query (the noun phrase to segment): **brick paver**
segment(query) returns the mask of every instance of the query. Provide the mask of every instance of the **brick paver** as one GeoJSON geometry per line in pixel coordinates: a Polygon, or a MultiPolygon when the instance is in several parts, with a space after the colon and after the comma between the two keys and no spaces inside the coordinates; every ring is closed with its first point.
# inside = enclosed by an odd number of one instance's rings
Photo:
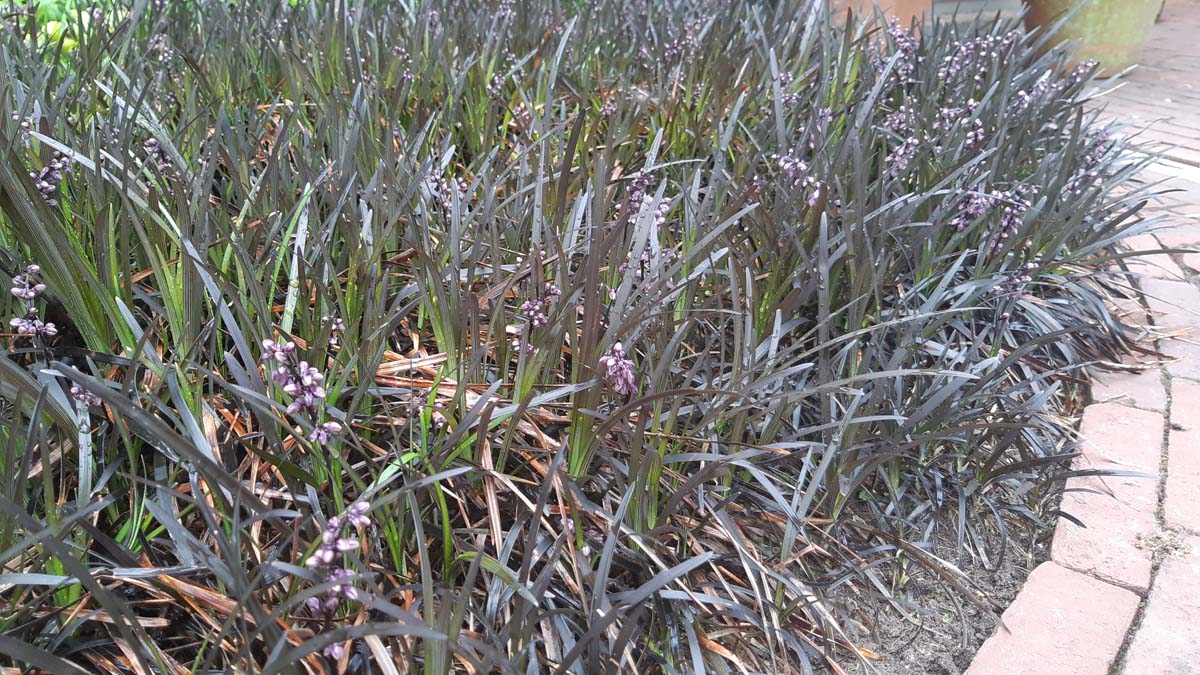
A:
{"type": "MultiPolygon", "coordinates": [[[[1124,587],[1143,591],[1149,587],[1152,563],[1150,551],[1140,546],[1141,540],[1155,531],[1158,500],[1157,481],[1152,478],[1121,476],[1087,476],[1068,479],[1060,510],[1084,522],[1084,528],[1066,519],[1060,519],[1055,532],[1051,554],[1052,560],[1066,567],[1124,587]]],[[[1082,449],[1083,455],[1076,463],[1075,468],[1115,471],[1134,471],[1158,476],[1165,421],[1160,413],[1138,409],[1116,403],[1101,403],[1086,407],[1080,430],[1085,440],[1082,449]]]]}
{"type": "Polygon", "coordinates": [[[1189,252],[1191,253],[1186,253],[1181,256],[1182,266],[1192,273],[1200,272],[1200,252],[1189,252]]]}
{"type": "MultiPolygon", "coordinates": [[[[1176,428],[1170,432],[1167,476],[1165,494],[1164,515],[1167,526],[1200,534],[1200,414],[1200,384],[1183,380],[1174,380],[1172,384],[1173,412],[1176,419],[1176,428]]],[[[1200,661],[1195,665],[1200,673],[1200,661]]],[[[1195,590],[1200,595],[1200,585],[1195,590]]]]}
{"type": "Polygon", "coordinates": [[[1155,325],[1165,330],[1178,331],[1188,331],[1200,328],[1200,291],[1193,285],[1185,281],[1174,281],[1159,279],[1142,279],[1141,286],[1147,297],[1155,325]]]}
{"type": "MultiPolygon", "coordinates": [[[[1185,538],[1182,558],[1175,544],[1181,537],[1200,534],[1200,251],[1170,254],[1177,266],[1130,266],[1143,276],[1138,282],[1147,294],[1155,328],[1175,336],[1157,341],[1159,350],[1175,360],[1164,367],[1169,391],[1167,458],[1156,536],[1143,542],[1144,550],[1154,552],[1156,566],[1140,619],[1126,638],[1128,649],[1118,675],[1167,675],[1200,674],[1200,537],[1185,538]],[[1182,282],[1173,272],[1183,271],[1182,282]]],[[[1195,36],[1200,33],[1200,3],[1196,0],[1169,0],[1165,13],[1143,58],[1144,62],[1113,99],[1108,113],[1136,124],[1165,118],[1166,122],[1153,133],[1166,142],[1163,148],[1167,159],[1144,176],[1173,191],[1161,198],[1164,226],[1152,232],[1155,240],[1168,249],[1200,249],[1200,110],[1200,82],[1194,77],[1200,64],[1200,50],[1195,49],[1195,36]]],[[[1156,392],[1144,380],[1126,377],[1105,383],[1092,392],[1096,401],[1103,395],[1128,404],[1158,410],[1156,392]]],[[[1142,237],[1131,242],[1136,248],[1146,247],[1142,237]]],[[[1105,670],[1078,671],[1101,675],[1105,670]]]]}
{"type": "MultiPolygon", "coordinates": [[[[1200,533],[1200,319],[1188,311],[1200,311],[1200,295],[1193,272],[1188,283],[1169,280],[1170,275],[1139,270],[1146,285],[1160,284],[1163,302],[1152,302],[1157,328],[1179,332],[1180,336],[1159,341],[1159,350],[1176,360],[1165,366],[1172,390],[1169,412],[1160,370],[1103,375],[1092,391],[1094,403],[1084,411],[1085,457],[1075,467],[1158,472],[1165,419],[1159,412],[1168,412],[1175,426],[1168,434],[1168,463],[1162,524],[1157,519],[1159,480],[1118,477],[1070,478],[1066,488],[1111,491],[1111,495],[1075,491],[1064,494],[1061,509],[1085,522],[1084,529],[1064,519],[1059,520],[1052,547],[1052,561],[1037,568],[1003,618],[1012,633],[1001,629],[984,644],[966,674],[971,675],[1108,675],[1128,633],[1132,642],[1120,675],[1200,675],[1200,558],[1164,562],[1155,579],[1153,568],[1155,549],[1149,538],[1164,524],[1173,530],[1200,533]],[[1150,593],[1143,620],[1133,628],[1139,594],[1150,593]]],[[[1184,259],[1184,266],[1200,272],[1200,259],[1184,259]]]]}
{"type": "Polygon", "coordinates": [[[1155,368],[1141,372],[1101,372],[1093,375],[1092,390],[1092,398],[1095,403],[1115,402],[1139,408],[1162,412],[1166,410],[1167,395],[1162,381],[1163,375],[1159,369],[1155,368]]]}
{"type": "Polygon", "coordinates": [[[1134,617],[1140,599],[1135,594],[1062,567],[1048,561],[1036,568],[1013,604],[1004,612],[1002,619],[1008,630],[1000,628],[986,641],[968,670],[966,675],[1059,675],[1106,674],[1119,651],[1127,629],[1134,617]]]}
{"type": "Polygon", "coordinates": [[[1166,430],[1166,472],[1158,480],[1074,478],[1067,488],[1111,487],[1112,496],[1072,491],[1063,496],[1062,510],[1084,521],[1086,529],[1060,518],[1051,549],[1052,561],[1037,568],[1003,618],[1013,632],[999,631],[983,645],[968,674],[1200,675],[1200,79],[1200,50],[1194,46],[1200,31],[1200,0],[1170,0],[1136,72],[1106,96],[1108,117],[1132,123],[1132,129],[1155,123],[1141,140],[1161,140],[1164,158],[1142,177],[1172,192],[1161,196],[1158,212],[1165,222],[1149,234],[1128,238],[1134,250],[1185,249],[1171,254],[1154,253],[1143,262],[1128,261],[1150,306],[1159,351],[1171,359],[1161,367],[1135,373],[1097,373],[1081,427],[1084,455],[1075,466],[1161,472],[1163,434],[1166,430]],[[1125,650],[1117,667],[1113,665],[1123,643],[1125,650]]]}
{"type": "Polygon", "coordinates": [[[1193,248],[1195,244],[1200,243],[1200,222],[1191,218],[1174,218],[1167,226],[1156,229],[1153,234],[1163,247],[1169,249],[1178,249],[1193,248]]]}
{"type": "Polygon", "coordinates": [[[1185,552],[1179,557],[1165,560],[1156,579],[1141,625],[1129,649],[1124,670],[1129,675],[1193,675],[1200,672],[1200,574],[1200,539],[1191,539],[1184,542],[1185,552]]]}
{"type": "Polygon", "coordinates": [[[1193,283],[1152,278],[1144,278],[1141,283],[1152,312],[1152,318],[1156,327],[1173,335],[1170,339],[1161,340],[1159,347],[1164,354],[1176,360],[1166,366],[1170,376],[1200,379],[1200,290],[1193,283]]]}
{"type": "MultiPolygon", "coordinates": [[[[1137,274],[1166,280],[1181,281],[1186,278],[1186,274],[1179,265],[1167,254],[1155,253],[1155,254],[1130,258],[1126,261],[1130,271],[1137,274]]],[[[1124,243],[1134,250],[1152,251],[1161,249],[1161,244],[1151,232],[1126,238],[1124,243]]],[[[1200,228],[1197,228],[1197,236],[1200,236],[1200,228]]]]}
{"type": "Polygon", "coordinates": [[[1162,341],[1160,348],[1163,353],[1175,360],[1166,366],[1169,373],[1172,377],[1200,380],[1200,341],[1200,334],[1187,337],[1162,341]]]}

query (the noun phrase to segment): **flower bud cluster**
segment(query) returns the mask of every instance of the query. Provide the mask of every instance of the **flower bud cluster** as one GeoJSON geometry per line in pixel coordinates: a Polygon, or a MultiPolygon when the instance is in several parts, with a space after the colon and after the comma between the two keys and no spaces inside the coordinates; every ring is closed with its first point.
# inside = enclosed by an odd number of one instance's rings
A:
{"type": "Polygon", "coordinates": [[[306,414],[315,427],[308,439],[315,443],[326,443],[342,431],[341,425],[333,421],[318,423],[318,417],[326,391],[323,385],[324,377],[317,369],[304,360],[299,360],[295,343],[288,341],[277,341],[266,339],[261,342],[264,351],[261,359],[266,363],[276,365],[270,377],[277,384],[292,398],[287,408],[289,414],[306,414]]]}
{"type": "MultiPolygon", "coordinates": [[[[366,515],[370,509],[368,502],[358,501],[351,505],[343,515],[331,517],[322,531],[320,547],[305,561],[305,565],[317,573],[324,582],[332,584],[323,594],[308,599],[305,605],[314,617],[322,620],[322,626],[327,627],[343,602],[359,600],[359,590],[352,585],[350,579],[355,573],[345,566],[345,554],[360,548],[359,533],[372,523],[366,515]]],[[[343,642],[336,642],[324,648],[324,654],[335,660],[342,658],[345,648],[343,642]]]]}
{"type": "Polygon", "coordinates": [[[621,343],[617,342],[612,347],[609,352],[600,358],[599,363],[604,368],[603,379],[619,394],[625,396],[632,394],[637,390],[634,364],[632,360],[628,359],[621,343]]]}
{"type": "MultiPolygon", "coordinates": [[[[522,303],[519,309],[520,316],[524,319],[524,323],[516,326],[515,334],[511,342],[513,349],[520,350],[523,340],[531,334],[532,329],[546,325],[549,321],[549,313],[555,298],[561,295],[561,291],[555,284],[547,282],[540,293],[522,303]]],[[[526,351],[533,352],[532,343],[526,341],[525,346],[526,351]]]]}
{"type": "Polygon", "coordinates": [[[48,164],[38,171],[29,173],[30,177],[48,205],[58,206],[59,187],[66,174],[70,171],[68,158],[56,151],[48,164]]]}
{"type": "Polygon", "coordinates": [[[40,280],[40,267],[36,265],[29,265],[23,272],[13,277],[10,291],[13,297],[22,300],[25,306],[25,312],[23,316],[11,320],[10,324],[18,335],[30,337],[50,337],[57,334],[57,328],[53,323],[41,321],[35,301],[46,290],[46,286],[40,280]]]}

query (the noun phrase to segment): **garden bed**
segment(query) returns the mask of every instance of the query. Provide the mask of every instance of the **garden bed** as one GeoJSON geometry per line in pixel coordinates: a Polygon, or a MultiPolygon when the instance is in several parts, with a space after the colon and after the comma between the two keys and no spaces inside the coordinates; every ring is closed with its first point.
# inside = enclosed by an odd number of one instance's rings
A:
{"type": "Polygon", "coordinates": [[[1003,22],[907,29],[833,22],[821,3],[743,3],[724,0],[356,3],[178,2],[12,17],[2,33],[0,263],[14,291],[0,308],[13,320],[0,367],[0,597],[0,664],[58,671],[371,671],[382,662],[427,672],[696,672],[711,668],[794,673],[853,664],[873,629],[895,667],[961,666],[995,601],[1014,589],[1053,504],[1074,452],[1072,406],[1087,367],[1120,359],[1133,335],[1109,307],[1129,290],[1120,239],[1144,231],[1136,158],[1085,106],[1092,75],[1003,22]],[[880,611],[892,602],[963,629],[933,641],[901,642],[908,629],[880,611]]]}
{"type": "MultiPolygon", "coordinates": [[[[989,609],[964,601],[962,591],[946,584],[945,580],[921,568],[915,569],[906,583],[899,608],[886,602],[863,603],[865,635],[855,643],[868,651],[865,659],[847,671],[858,673],[884,672],[899,675],[957,675],[967,670],[980,646],[998,629],[998,616],[1017,596],[1030,572],[1039,564],[1049,559],[1052,530],[1029,526],[1008,534],[1006,555],[986,565],[970,559],[958,560],[958,544],[952,539],[936,539],[930,554],[952,563],[962,574],[965,584],[987,602],[989,609]]],[[[987,544],[993,550],[999,550],[1000,536],[994,536],[987,544]]]]}

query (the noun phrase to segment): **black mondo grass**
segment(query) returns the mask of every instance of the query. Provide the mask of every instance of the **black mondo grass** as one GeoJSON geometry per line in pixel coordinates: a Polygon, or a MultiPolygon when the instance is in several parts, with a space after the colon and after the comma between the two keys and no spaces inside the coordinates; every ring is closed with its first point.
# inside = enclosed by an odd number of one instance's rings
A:
{"type": "Polygon", "coordinates": [[[861,601],[909,606],[905,580],[920,567],[965,602],[991,609],[989,596],[958,569],[1022,554],[1007,532],[1040,525],[1074,452],[1070,414],[1087,367],[1118,362],[1140,336],[1119,309],[1132,294],[1121,239],[1153,225],[1141,212],[1153,189],[1135,182],[1143,157],[1096,119],[1093,74],[1000,21],[909,30],[831,18],[822,3],[685,0],[137,2],[38,10],[10,3],[0,35],[0,270],[15,292],[0,303],[7,329],[0,344],[0,667],[50,672],[807,673],[864,658],[861,601]]]}

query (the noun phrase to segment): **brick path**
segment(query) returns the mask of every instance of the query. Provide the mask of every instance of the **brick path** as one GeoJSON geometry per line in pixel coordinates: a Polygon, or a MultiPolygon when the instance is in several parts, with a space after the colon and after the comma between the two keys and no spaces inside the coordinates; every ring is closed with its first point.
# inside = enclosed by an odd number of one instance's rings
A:
{"type": "MultiPolygon", "coordinates": [[[[1149,310],[1146,318],[1160,336],[1158,349],[1175,359],[1139,373],[1099,373],[1080,427],[1084,441],[1079,467],[1143,472],[1155,477],[1072,478],[1061,508],[1085,522],[1086,528],[1060,518],[1048,561],[1037,568],[1003,617],[1004,625],[983,645],[967,675],[1161,675],[1200,674],[1200,251],[1154,255],[1136,267],[1149,310]]],[[[1200,39],[1200,0],[1170,0],[1138,70],[1104,98],[1108,115],[1141,126],[1153,123],[1139,138],[1166,143],[1164,159],[1146,177],[1178,191],[1163,198],[1164,228],[1130,241],[1136,249],[1200,249],[1200,39]]]]}

